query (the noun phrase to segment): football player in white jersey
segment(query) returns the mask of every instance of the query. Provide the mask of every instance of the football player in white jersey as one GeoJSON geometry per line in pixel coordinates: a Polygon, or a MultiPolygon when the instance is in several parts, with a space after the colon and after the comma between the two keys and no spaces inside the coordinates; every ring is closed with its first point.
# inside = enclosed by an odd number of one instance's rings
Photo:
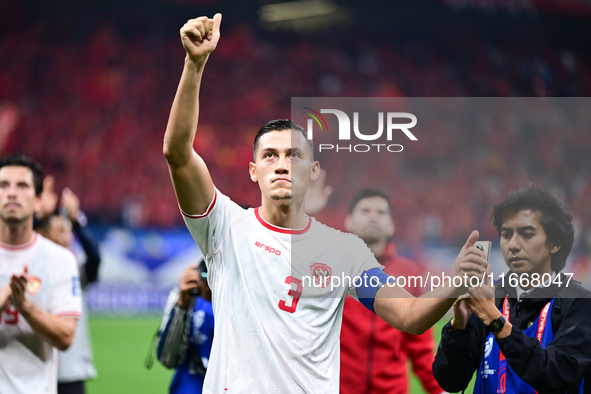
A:
{"type": "MultiPolygon", "coordinates": [[[[193,148],[198,119],[199,105],[198,95],[204,67],[220,36],[221,13],[212,18],[202,17],[190,20],[181,29],[181,39],[186,52],[184,67],[164,138],[164,151],[180,208],[190,231],[205,257],[216,323],[213,345],[203,393],[294,393],[337,394],[339,390],[339,337],[344,297],[347,292],[391,325],[404,332],[421,333],[436,323],[466,289],[462,287],[442,286],[417,299],[399,287],[385,285],[388,279],[373,255],[359,238],[324,226],[304,213],[304,199],[308,183],[319,176],[319,163],[313,159],[313,146],[300,126],[289,120],[272,121],[263,126],[255,138],[254,159],[249,168],[251,180],[260,184],[262,207],[244,210],[215,188],[206,165],[193,148]],[[350,284],[333,288],[329,279],[340,276],[374,278],[357,286],[350,284]]],[[[486,271],[487,264],[484,253],[473,247],[479,235],[474,230],[456,260],[455,275],[482,276],[486,271]]]]}
{"type": "Polygon", "coordinates": [[[28,157],[15,155],[0,159],[0,379],[0,393],[29,394],[55,394],[57,390],[57,349],[66,350],[71,343],[82,308],[78,270],[74,255],[66,249],[44,238],[33,231],[33,215],[40,207],[39,196],[42,190],[42,169],[28,157]]]}

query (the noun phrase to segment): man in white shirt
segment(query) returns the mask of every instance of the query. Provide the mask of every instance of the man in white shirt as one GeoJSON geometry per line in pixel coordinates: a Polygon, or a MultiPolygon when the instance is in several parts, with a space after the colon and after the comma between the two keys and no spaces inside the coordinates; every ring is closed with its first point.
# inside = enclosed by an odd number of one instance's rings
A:
{"type": "Polygon", "coordinates": [[[40,206],[39,196],[42,190],[42,174],[40,166],[25,156],[8,156],[0,161],[0,392],[20,394],[55,394],[57,390],[56,348],[64,351],[71,343],[82,308],[80,284],[75,258],[70,251],[44,238],[33,231],[33,214],[40,206]]]}
{"type": "MultiPolygon", "coordinates": [[[[383,286],[388,280],[381,266],[359,237],[339,232],[319,223],[304,214],[304,198],[309,182],[317,178],[320,170],[319,163],[313,160],[313,144],[306,139],[304,130],[292,120],[269,121],[256,136],[253,150],[254,160],[249,166],[250,177],[261,189],[262,207],[244,210],[215,188],[206,165],[193,148],[199,113],[198,96],[203,69],[220,36],[221,14],[216,14],[213,19],[202,17],[190,20],[181,28],[181,38],[186,51],[185,66],[172,108],[164,140],[164,151],[180,208],[190,231],[204,255],[209,271],[208,281],[213,293],[213,308],[216,321],[214,341],[203,393],[292,393],[337,394],[339,389],[339,336],[344,297],[347,292],[395,328],[406,332],[421,333],[436,323],[466,287],[440,287],[420,298],[414,298],[398,286],[383,286]],[[373,279],[361,285],[331,286],[332,277],[362,277],[373,279]]],[[[455,275],[481,276],[486,272],[485,254],[472,246],[479,236],[475,230],[456,260],[455,275]]]]}

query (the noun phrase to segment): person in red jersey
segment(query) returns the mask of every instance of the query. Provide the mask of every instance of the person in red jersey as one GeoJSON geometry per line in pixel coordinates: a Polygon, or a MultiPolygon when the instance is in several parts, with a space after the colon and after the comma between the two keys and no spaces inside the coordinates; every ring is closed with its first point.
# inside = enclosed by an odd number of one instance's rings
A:
{"type": "MultiPolygon", "coordinates": [[[[341,363],[340,394],[376,393],[405,394],[409,392],[407,361],[410,360],[414,371],[420,380],[426,392],[436,394],[443,392],[433,376],[431,365],[434,358],[434,344],[432,328],[420,336],[404,333],[390,326],[370,313],[364,307],[360,308],[348,297],[345,302],[341,335],[341,363]]],[[[383,191],[364,189],[358,192],[351,201],[349,212],[345,222],[346,230],[361,238],[372,251],[389,276],[421,276],[421,271],[416,263],[397,254],[396,247],[391,240],[395,230],[389,198],[383,191]]],[[[421,291],[417,288],[406,288],[413,296],[420,296],[421,291]]]]}

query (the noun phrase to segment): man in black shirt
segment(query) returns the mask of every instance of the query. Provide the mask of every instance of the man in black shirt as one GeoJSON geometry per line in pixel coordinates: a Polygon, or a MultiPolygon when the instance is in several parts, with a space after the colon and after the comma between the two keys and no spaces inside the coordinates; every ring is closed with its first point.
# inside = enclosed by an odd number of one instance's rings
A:
{"type": "Polygon", "coordinates": [[[563,203],[548,192],[531,187],[512,192],[508,198],[494,207],[492,224],[497,227],[503,256],[510,271],[499,279],[494,287],[471,288],[466,296],[455,303],[453,319],[442,329],[442,337],[433,366],[434,376],[443,389],[452,392],[464,390],[477,369],[475,393],[552,393],[591,393],[591,293],[566,274],[561,273],[572,247],[574,236],[572,216],[563,203]]]}

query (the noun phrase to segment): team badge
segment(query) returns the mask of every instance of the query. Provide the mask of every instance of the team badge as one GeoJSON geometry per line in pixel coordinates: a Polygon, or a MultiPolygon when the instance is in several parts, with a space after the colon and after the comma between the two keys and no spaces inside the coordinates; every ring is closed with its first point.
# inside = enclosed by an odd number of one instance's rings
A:
{"type": "Polygon", "coordinates": [[[488,358],[493,348],[493,337],[490,337],[487,341],[485,345],[485,353],[484,358],[488,358]]]}
{"type": "Polygon", "coordinates": [[[26,290],[30,295],[34,295],[37,294],[41,287],[41,279],[35,276],[28,276],[27,281],[26,290]]]}
{"type": "Polygon", "coordinates": [[[315,263],[309,266],[311,275],[314,276],[315,286],[323,288],[327,287],[329,281],[332,274],[332,268],[327,265],[323,263],[315,263]]]}

